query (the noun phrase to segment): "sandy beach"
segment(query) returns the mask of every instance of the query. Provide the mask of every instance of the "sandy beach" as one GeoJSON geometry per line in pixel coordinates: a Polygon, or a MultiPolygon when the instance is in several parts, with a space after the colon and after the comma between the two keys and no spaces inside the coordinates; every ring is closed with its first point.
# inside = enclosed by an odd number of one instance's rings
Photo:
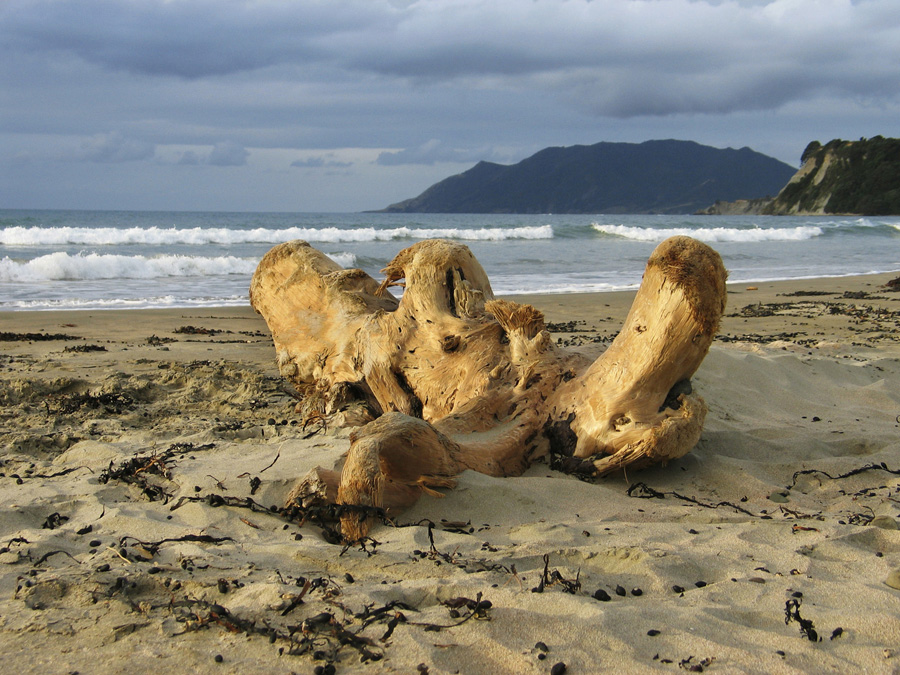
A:
{"type": "MultiPolygon", "coordinates": [[[[689,455],[666,466],[587,482],[538,463],[518,478],[494,478],[467,471],[443,498],[424,497],[394,523],[373,529],[373,542],[345,549],[314,522],[291,522],[278,509],[296,480],[318,465],[330,467],[349,446],[349,430],[301,422],[295,390],[278,375],[267,325],[248,307],[127,311],[0,312],[0,670],[20,675],[80,673],[495,673],[702,672],[719,673],[900,672],[900,292],[884,287],[896,274],[729,286],[729,303],[719,336],[693,383],[710,407],[701,441],[689,455]]],[[[597,355],[610,343],[626,314],[634,293],[518,296],[543,311],[556,343],[597,355]]]]}

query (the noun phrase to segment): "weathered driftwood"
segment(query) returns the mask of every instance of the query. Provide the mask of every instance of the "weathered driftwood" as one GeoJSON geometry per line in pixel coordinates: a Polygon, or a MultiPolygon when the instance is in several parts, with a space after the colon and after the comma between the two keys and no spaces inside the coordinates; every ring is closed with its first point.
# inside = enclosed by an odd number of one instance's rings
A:
{"type": "MultiPolygon", "coordinates": [[[[387,268],[381,285],[359,269],[345,270],[302,240],[277,245],[261,261],[251,283],[251,304],[266,320],[273,336],[280,373],[300,386],[313,387],[325,413],[350,424],[373,420],[355,430],[341,469],[314,471],[297,485],[288,501],[308,505],[315,500],[384,508],[390,515],[408,507],[422,494],[455,484],[452,478],[467,468],[495,476],[519,475],[531,461],[550,452],[565,456],[568,469],[600,475],[626,467],[639,467],[680,457],[697,443],[707,408],[701,397],[691,392],[690,379],[709,349],[724,309],[726,272],[716,251],[688,237],[674,237],[660,244],[649,259],[643,280],[620,334],[595,362],[555,346],[545,328],[542,314],[532,306],[494,299],[486,273],[465,245],[443,240],[422,241],[400,252],[387,268]],[[406,286],[399,302],[386,291],[393,285],[406,286]]],[[[342,519],[342,533],[352,541],[365,535],[371,523],[350,510],[342,519]]]]}

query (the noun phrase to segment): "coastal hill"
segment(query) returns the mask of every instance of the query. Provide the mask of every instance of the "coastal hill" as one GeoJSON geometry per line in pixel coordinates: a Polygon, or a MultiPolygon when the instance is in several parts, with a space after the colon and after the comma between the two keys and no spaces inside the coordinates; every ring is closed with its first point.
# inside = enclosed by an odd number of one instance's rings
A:
{"type": "Polygon", "coordinates": [[[638,144],[601,142],[594,145],[546,148],[514,165],[503,165],[482,161],[467,171],[438,182],[416,197],[388,206],[383,213],[692,213],[716,200],[731,200],[747,197],[766,197],[776,194],[796,170],[791,166],[745,147],[738,150],[713,148],[689,141],[655,140],[638,144]]]}
{"type": "Polygon", "coordinates": [[[699,213],[710,215],[758,214],[769,215],[821,215],[832,214],[855,215],[900,215],[900,139],[877,137],[855,141],[833,140],[823,146],[817,140],[810,143],[801,155],[802,166],[773,199],[743,199],[732,202],[720,201],[699,213]]]}

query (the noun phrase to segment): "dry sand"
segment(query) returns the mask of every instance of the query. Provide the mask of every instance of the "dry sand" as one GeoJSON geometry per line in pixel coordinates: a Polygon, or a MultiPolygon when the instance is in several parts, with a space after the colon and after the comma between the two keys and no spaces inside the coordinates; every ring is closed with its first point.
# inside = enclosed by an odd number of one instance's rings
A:
{"type": "MultiPolygon", "coordinates": [[[[361,548],[331,544],[317,524],[289,522],[268,507],[280,504],[295,480],[316,465],[330,466],[349,445],[347,430],[301,426],[292,389],[277,376],[266,325],[248,308],[115,312],[0,313],[0,627],[0,671],[12,673],[314,673],[439,673],[548,673],[563,662],[567,673],[703,671],[713,673],[900,672],[900,592],[884,583],[900,565],[900,294],[879,287],[894,275],[732,286],[722,333],[694,381],[711,408],[701,442],[689,455],[667,466],[587,483],[537,463],[523,477],[500,479],[467,472],[444,498],[426,497],[361,548]]],[[[558,342],[600,353],[621,324],[633,293],[523,297],[544,311],[558,342]]]]}

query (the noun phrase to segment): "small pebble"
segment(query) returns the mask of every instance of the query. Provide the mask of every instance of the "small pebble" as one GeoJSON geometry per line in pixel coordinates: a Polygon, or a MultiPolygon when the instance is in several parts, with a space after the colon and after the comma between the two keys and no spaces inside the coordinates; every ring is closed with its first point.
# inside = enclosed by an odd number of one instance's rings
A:
{"type": "Polygon", "coordinates": [[[551,668],[550,673],[552,675],[563,675],[567,670],[567,665],[563,662],[558,662],[551,668]]]}
{"type": "Polygon", "coordinates": [[[700,580],[702,581],[699,581],[695,582],[695,586],[698,588],[702,588],[706,586],[707,584],[707,582],[700,580]]]}
{"type": "Polygon", "coordinates": [[[648,630],[647,635],[653,637],[658,635],[662,632],[656,629],[650,629],[652,630],[648,630]]]}
{"type": "Polygon", "coordinates": [[[615,593],[618,595],[623,597],[627,595],[627,591],[621,585],[617,585],[615,589],[615,593]]]}
{"type": "Polygon", "coordinates": [[[869,524],[874,527],[887,530],[895,530],[899,529],[896,519],[890,516],[877,516],[871,520],[869,524]]]}
{"type": "Polygon", "coordinates": [[[684,593],[685,591],[684,587],[682,587],[678,585],[673,585],[672,588],[673,592],[678,593],[684,593]]]}
{"type": "Polygon", "coordinates": [[[348,572],[349,573],[345,573],[344,578],[346,582],[352,584],[355,580],[353,576],[348,572]]]}
{"type": "Polygon", "coordinates": [[[548,652],[549,650],[548,646],[542,641],[540,641],[535,644],[534,648],[542,652],[548,652]]]}
{"type": "Polygon", "coordinates": [[[642,594],[642,589],[638,588],[634,588],[631,592],[633,596],[641,596],[642,594]]]}
{"type": "Polygon", "coordinates": [[[102,544],[101,540],[94,539],[89,542],[89,546],[92,547],[98,547],[102,544]]]}
{"type": "Polygon", "coordinates": [[[611,600],[611,596],[603,589],[599,589],[595,591],[592,597],[597,600],[602,602],[606,602],[611,600]]]}
{"type": "Polygon", "coordinates": [[[223,661],[224,660],[222,655],[221,654],[217,654],[214,658],[214,661],[217,663],[222,663],[223,661]]]}

